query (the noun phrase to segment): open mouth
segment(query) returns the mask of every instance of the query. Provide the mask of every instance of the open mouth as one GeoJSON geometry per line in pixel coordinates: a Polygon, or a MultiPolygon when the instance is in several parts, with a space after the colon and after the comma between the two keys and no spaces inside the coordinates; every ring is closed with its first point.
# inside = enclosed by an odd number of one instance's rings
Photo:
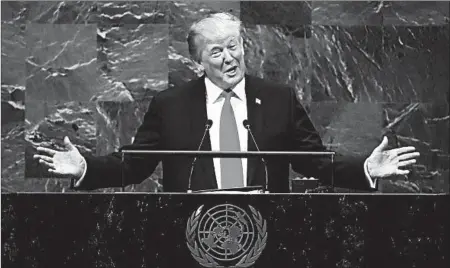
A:
{"type": "Polygon", "coordinates": [[[235,66],[230,68],[226,71],[224,72],[228,75],[235,75],[237,70],[237,66],[235,66]]]}

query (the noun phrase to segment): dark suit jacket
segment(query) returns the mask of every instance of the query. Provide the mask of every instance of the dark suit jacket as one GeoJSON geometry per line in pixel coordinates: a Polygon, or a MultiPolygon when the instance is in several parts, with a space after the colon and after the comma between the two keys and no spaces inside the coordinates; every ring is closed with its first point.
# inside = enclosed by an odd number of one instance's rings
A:
{"type": "MultiPolygon", "coordinates": [[[[248,120],[261,151],[324,151],[325,149],[318,134],[304,109],[300,103],[293,89],[247,75],[245,89],[247,97],[248,120]],[[260,100],[261,104],[255,102],[256,97],[260,100]]],[[[135,137],[134,144],[150,144],[153,150],[196,150],[202,137],[207,119],[204,77],[189,82],[183,86],[163,91],[155,96],[135,137]]],[[[138,184],[152,174],[159,162],[163,160],[163,188],[165,192],[186,192],[188,185],[188,180],[192,158],[183,156],[167,156],[163,158],[154,156],[135,155],[126,157],[124,171],[126,184],[138,184]]],[[[267,157],[270,192],[289,192],[289,162],[294,170],[306,176],[317,177],[326,184],[330,184],[332,170],[329,157],[267,157]]],[[[121,186],[121,162],[120,154],[114,153],[106,156],[96,157],[85,155],[87,163],[87,174],[78,189],[91,189],[121,186]]],[[[369,190],[369,185],[364,175],[363,163],[365,159],[336,156],[334,167],[335,177],[333,186],[369,190]]],[[[217,189],[213,160],[209,158],[198,158],[192,179],[192,190],[217,189]]],[[[264,185],[265,178],[264,167],[258,158],[248,158],[247,181],[249,186],[264,185]]],[[[211,150],[210,139],[207,134],[201,150],[211,150]]],[[[250,137],[248,141],[248,151],[257,151],[250,137]]]]}

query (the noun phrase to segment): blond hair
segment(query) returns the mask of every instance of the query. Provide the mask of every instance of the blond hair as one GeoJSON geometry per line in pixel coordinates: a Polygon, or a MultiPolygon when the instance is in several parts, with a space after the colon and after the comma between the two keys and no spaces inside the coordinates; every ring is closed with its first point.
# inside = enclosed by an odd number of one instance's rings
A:
{"type": "Polygon", "coordinates": [[[231,27],[235,27],[241,34],[243,30],[242,22],[235,16],[229,13],[223,12],[221,13],[217,13],[211,14],[204,18],[194,23],[190,28],[188,32],[187,39],[188,47],[191,58],[196,62],[200,62],[201,58],[201,51],[198,50],[198,38],[204,32],[208,29],[220,29],[224,27],[228,28],[231,27]]]}

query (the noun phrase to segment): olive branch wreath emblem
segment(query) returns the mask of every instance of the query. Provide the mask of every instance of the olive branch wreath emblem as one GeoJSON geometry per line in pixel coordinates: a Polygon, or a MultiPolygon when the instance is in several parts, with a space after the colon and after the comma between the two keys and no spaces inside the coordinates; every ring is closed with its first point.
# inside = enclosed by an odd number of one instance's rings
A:
{"type": "MultiPolygon", "coordinates": [[[[213,257],[205,253],[198,245],[196,239],[195,241],[196,232],[195,232],[198,225],[202,210],[204,205],[201,205],[197,210],[193,212],[187,222],[186,235],[187,241],[187,245],[193,257],[198,263],[204,267],[224,267],[219,264],[213,257]]],[[[248,253],[242,256],[242,258],[234,265],[229,267],[242,268],[249,267],[254,264],[261,254],[264,249],[266,245],[268,235],[267,232],[267,225],[266,220],[263,219],[260,213],[256,209],[249,205],[258,232],[258,236],[255,243],[248,253]]]]}

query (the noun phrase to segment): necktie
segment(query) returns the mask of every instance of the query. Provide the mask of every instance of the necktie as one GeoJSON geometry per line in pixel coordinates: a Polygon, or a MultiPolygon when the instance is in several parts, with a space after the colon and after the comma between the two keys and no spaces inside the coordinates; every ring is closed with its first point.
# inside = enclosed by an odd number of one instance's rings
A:
{"type": "MultiPolygon", "coordinates": [[[[220,138],[220,151],[240,151],[240,144],[237,126],[230,99],[236,94],[230,90],[223,91],[222,95],[225,99],[221,114],[219,138],[220,138]]],[[[243,170],[242,163],[240,158],[221,158],[221,183],[222,189],[224,189],[243,186],[243,170]]]]}

